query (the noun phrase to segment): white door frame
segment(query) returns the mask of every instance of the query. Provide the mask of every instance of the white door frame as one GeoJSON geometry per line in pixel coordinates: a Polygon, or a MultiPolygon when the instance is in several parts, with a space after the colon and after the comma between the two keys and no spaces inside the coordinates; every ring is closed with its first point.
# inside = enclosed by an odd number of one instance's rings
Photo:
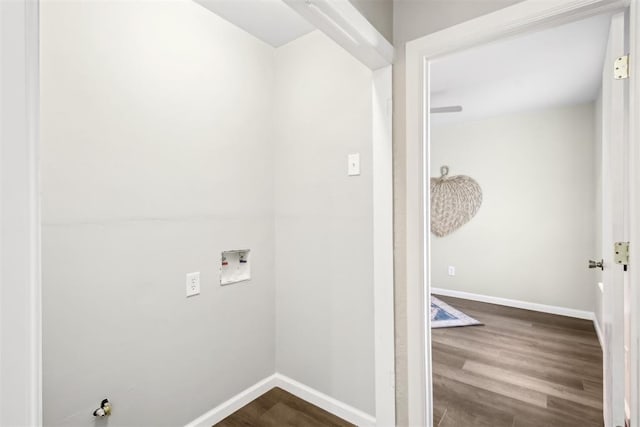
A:
{"type": "MultiPolygon", "coordinates": [[[[0,421],[0,425],[42,426],[42,393],[41,272],[39,150],[39,0],[0,0],[0,138],[0,421]]],[[[372,87],[373,107],[372,137],[374,181],[373,186],[374,250],[375,352],[376,415],[380,426],[395,423],[393,268],[393,224],[391,110],[391,63],[393,48],[353,7],[334,0],[322,0],[323,4],[338,8],[344,16],[345,26],[362,43],[350,53],[374,70],[372,87]],[[371,33],[376,35],[376,40],[370,40],[371,33]]],[[[317,26],[325,32],[334,30],[333,23],[320,20],[317,26]]]]}
{"type": "MultiPolygon", "coordinates": [[[[430,110],[429,89],[429,63],[430,59],[459,50],[535,29],[542,29],[607,11],[630,6],[632,76],[630,80],[630,117],[637,117],[640,112],[640,87],[632,70],[640,70],[640,61],[637,57],[640,39],[638,32],[640,17],[638,1],[604,0],[526,0],[517,4],[412,41],[406,44],[406,251],[407,295],[408,401],[410,426],[432,426],[431,343],[430,317],[427,308],[427,298],[430,292],[429,240],[427,224],[430,224],[428,178],[431,174],[429,169],[429,115],[425,113],[430,110]]],[[[640,251],[631,251],[630,276],[634,288],[632,298],[632,377],[635,381],[632,390],[632,426],[639,426],[638,413],[638,353],[640,293],[637,288],[640,283],[640,267],[636,270],[632,266],[640,266],[640,251]]],[[[637,120],[631,120],[629,134],[631,149],[630,161],[631,181],[631,241],[640,245],[640,169],[640,126],[637,120]]]]}
{"type": "MultiPolygon", "coordinates": [[[[601,279],[603,285],[602,294],[602,314],[599,325],[602,333],[603,355],[603,386],[604,398],[603,413],[606,427],[624,426],[625,410],[625,303],[625,287],[628,275],[621,266],[615,264],[613,250],[614,242],[629,240],[628,227],[629,222],[626,177],[628,173],[627,167],[622,167],[627,156],[628,142],[625,137],[626,95],[628,91],[628,80],[613,80],[611,67],[603,66],[601,96],[602,101],[601,170],[602,208],[601,223],[595,225],[601,228],[602,253],[597,254],[604,264],[601,279]]],[[[616,58],[625,51],[626,25],[627,18],[624,10],[612,15],[604,64],[613,64],[616,58]]]]}
{"type": "Polygon", "coordinates": [[[13,1],[0,1],[0,127],[0,379],[0,425],[42,426],[41,379],[41,317],[39,173],[38,156],[39,104],[39,30],[37,1],[17,0],[13,1]]]}
{"type": "MultiPolygon", "coordinates": [[[[630,199],[629,203],[630,217],[630,239],[635,249],[640,243],[640,224],[638,220],[640,212],[640,132],[640,90],[639,73],[633,73],[629,81],[630,89],[628,136],[629,140],[629,155],[628,162],[630,199]]],[[[640,251],[633,249],[630,255],[630,273],[631,289],[630,296],[631,312],[630,327],[631,346],[630,350],[631,364],[631,390],[630,403],[631,417],[630,422],[632,426],[640,426],[640,276],[640,251]]],[[[637,0],[633,0],[630,5],[629,16],[629,33],[630,65],[635,70],[640,70],[640,59],[638,55],[640,51],[640,6],[637,0]]]]}
{"type": "Polygon", "coordinates": [[[373,71],[373,121],[373,139],[373,247],[374,280],[375,380],[375,391],[376,425],[381,426],[395,426],[396,415],[395,406],[394,285],[393,272],[393,179],[392,134],[392,67],[389,65],[383,68],[373,71]]]}

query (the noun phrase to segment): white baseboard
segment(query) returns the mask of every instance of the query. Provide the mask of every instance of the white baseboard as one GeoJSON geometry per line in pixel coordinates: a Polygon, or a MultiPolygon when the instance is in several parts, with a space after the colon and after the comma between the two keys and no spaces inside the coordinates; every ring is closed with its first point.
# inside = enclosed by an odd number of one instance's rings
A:
{"type": "Polygon", "coordinates": [[[374,417],[307,386],[284,375],[275,373],[234,396],[189,423],[184,427],[209,427],[219,422],[244,406],[275,387],[278,387],[318,407],[358,426],[365,427],[375,426],[376,422],[374,417]]]}
{"type": "Polygon", "coordinates": [[[276,386],[276,374],[273,374],[241,392],[224,402],[187,424],[185,427],[210,427],[222,420],[276,386]]]}
{"type": "Polygon", "coordinates": [[[361,427],[376,426],[376,419],[372,416],[307,386],[284,375],[275,373],[277,386],[300,398],[329,412],[351,423],[361,427]]]}
{"type": "Polygon", "coordinates": [[[565,316],[582,319],[591,320],[595,320],[595,314],[592,312],[556,306],[541,304],[490,296],[432,287],[431,294],[455,297],[465,299],[506,306],[547,313],[565,316]]]}
{"type": "Polygon", "coordinates": [[[604,336],[603,336],[601,328],[597,319],[594,314],[593,322],[596,333],[598,340],[603,351],[604,351],[604,336]]]}
{"type": "MultiPolygon", "coordinates": [[[[594,315],[594,325],[599,342],[604,354],[604,337],[601,325],[598,321],[598,316],[594,315]]],[[[599,294],[596,305],[596,308],[600,314],[601,319],[602,317],[602,303],[604,291],[604,286],[602,282],[598,282],[597,287],[599,294]]]]}

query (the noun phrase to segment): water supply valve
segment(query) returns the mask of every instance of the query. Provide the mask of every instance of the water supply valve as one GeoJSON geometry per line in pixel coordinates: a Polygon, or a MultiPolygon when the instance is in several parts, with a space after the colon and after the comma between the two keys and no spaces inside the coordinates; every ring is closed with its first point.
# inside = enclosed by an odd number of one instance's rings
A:
{"type": "Polygon", "coordinates": [[[100,407],[93,412],[93,416],[100,417],[109,416],[111,413],[112,408],[110,402],[106,398],[102,400],[100,407]]]}

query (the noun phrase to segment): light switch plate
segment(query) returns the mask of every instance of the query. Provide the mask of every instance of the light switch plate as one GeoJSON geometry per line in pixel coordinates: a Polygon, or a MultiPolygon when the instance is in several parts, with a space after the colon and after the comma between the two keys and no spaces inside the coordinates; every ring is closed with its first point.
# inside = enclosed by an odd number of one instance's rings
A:
{"type": "Polygon", "coordinates": [[[455,267],[453,266],[448,266],[448,275],[451,276],[455,276],[455,267]]]}
{"type": "Polygon", "coordinates": [[[355,176],[360,175],[360,155],[359,153],[355,153],[353,154],[349,154],[348,157],[348,175],[351,176],[355,176]]]}
{"type": "Polygon", "coordinates": [[[188,297],[200,294],[200,272],[195,272],[193,273],[188,273],[186,276],[186,296],[188,297]]]}

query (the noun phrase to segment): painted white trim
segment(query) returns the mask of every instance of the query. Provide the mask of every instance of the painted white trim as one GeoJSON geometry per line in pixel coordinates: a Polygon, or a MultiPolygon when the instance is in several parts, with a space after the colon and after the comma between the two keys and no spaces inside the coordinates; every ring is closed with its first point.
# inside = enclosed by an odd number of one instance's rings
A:
{"type": "Polygon", "coordinates": [[[208,427],[217,423],[270,390],[278,387],[330,413],[359,426],[375,426],[377,421],[374,417],[307,386],[284,375],[275,373],[244,390],[184,426],[187,427],[208,427]]]}
{"type": "Polygon", "coordinates": [[[626,417],[630,417],[631,410],[629,405],[627,401],[625,399],[625,415],[626,417]]]}
{"type": "Polygon", "coordinates": [[[608,11],[621,9],[629,5],[629,0],[526,0],[514,5],[442,30],[432,34],[408,42],[406,46],[407,51],[422,53],[421,57],[432,58],[458,50],[532,30],[538,30],[551,27],[564,23],[574,21],[608,11]]]}
{"type": "Polygon", "coordinates": [[[29,280],[30,284],[30,321],[31,329],[30,334],[32,353],[29,359],[31,375],[30,394],[31,417],[35,425],[39,426],[43,425],[42,378],[42,310],[41,235],[40,172],[40,24],[39,0],[31,0],[26,2],[26,22],[27,30],[26,34],[27,56],[26,66],[27,94],[27,113],[29,117],[29,145],[31,166],[29,170],[30,178],[30,186],[29,190],[31,210],[30,221],[31,231],[31,268],[29,280]]]}
{"type": "MultiPolygon", "coordinates": [[[[628,156],[628,142],[626,138],[628,80],[615,80],[611,78],[610,70],[605,66],[603,70],[602,85],[602,148],[601,152],[602,202],[602,256],[605,268],[602,272],[603,292],[601,317],[605,343],[603,355],[603,411],[605,427],[624,425],[625,376],[624,333],[625,289],[628,274],[621,268],[615,268],[612,251],[606,248],[612,248],[615,241],[629,241],[628,226],[628,194],[627,177],[629,172],[624,163],[628,156]]],[[[625,11],[612,15],[604,64],[610,64],[627,50],[625,41],[627,33],[625,11]]]]}
{"type": "Polygon", "coordinates": [[[595,318],[594,312],[587,311],[557,306],[548,305],[498,297],[484,295],[440,288],[436,287],[431,287],[431,294],[453,297],[511,307],[541,312],[571,317],[580,319],[591,320],[595,318]]]}
{"type": "Polygon", "coordinates": [[[275,374],[276,380],[276,386],[281,388],[296,396],[333,414],[349,422],[361,427],[376,426],[376,419],[372,416],[305,385],[282,374],[275,374]]]}
{"type": "Polygon", "coordinates": [[[0,129],[0,376],[0,425],[21,425],[42,426],[42,362],[40,250],[39,160],[39,0],[16,0],[9,2],[0,2],[0,129]]]}
{"type": "Polygon", "coordinates": [[[394,311],[393,250],[393,183],[392,160],[392,73],[391,65],[373,72],[373,214],[373,238],[375,345],[375,380],[376,418],[381,425],[390,426],[395,425],[395,378],[394,311]]]}
{"type": "Polygon", "coordinates": [[[633,248],[630,255],[629,279],[631,284],[630,289],[630,305],[631,320],[630,337],[631,379],[630,426],[640,426],[640,251],[636,249],[640,246],[640,203],[640,122],[638,118],[640,114],[640,52],[640,5],[634,0],[629,7],[630,44],[629,48],[631,69],[636,71],[631,73],[629,81],[629,118],[630,116],[628,134],[630,150],[629,155],[629,180],[630,240],[633,248]]]}
{"type": "Polygon", "coordinates": [[[429,173],[429,163],[426,159],[429,145],[426,141],[427,135],[422,128],[421,118],[428,111],[430,98],[422,95],[429,89],[424,87],[426,69],[423,58],[407,50],[407,84],[413,83],[412,90],[406,90],[407,107],[406,112],[407,131],[406,156],[406,197],[405,204],[406,248],[405,252],[407,329],[407,387],[408,425],[413,426],[431,426],[432,418],[430,337],[430,316],[426,316],[426,298],[430,291],[426,290],[429,266],[429,241],[425,225],[430,223],[430,211],[427,207],[429,187],[422,184],[429,173]],[[414,60],[420,62],[416,67],[414,60]]]}
{"type": "Polygon", "coordinates": [[[593,321],[596,334],[601,348],[604,352],[604,337],[601,326],[600,325],[596,316],[594,315],[593,321]]]}
{"type": "Polygon", "coordinates": [[[425,297],[430,292],[429,273],[429,239],[425,232],[425,224],[429,223],[429,190],[425,177],[429,176],[429,118],[427,113],[429,105],[428,87],[424,84],[429,82],[429,61],[436,57],[459,50],[527,31],[545,28],[626,6],[629,2],[625,0],[526,0],[514,5],[412,41],[406,44],[406,204],[405,208],[406,240],[406,256],[405,260],[407,293],[407,350],[409,425],[432,426],[431,363],[430,348],[431,331],[428,327],[429,319],[425,297]]]}
{"type": "Polygon", "coordinates": [[[600,303],[596,305],[596,309],[600,313],[594,313],[594,327],[596,331],[601,348],[604,354],[605,345],[604,342],[604,336],[601,324],[600,323],[599,318],[602,319],[602,308],[604,293],[604,287],[603,282],[597,282],[597,292],[599,292],[598,296],[600,303]]]}
{"type": "Polygon", "coordinates": [[[295,0],[282,0],[307,20],[327,35],[370,69],[375,70],[392,64],[394,55],[394,48],[358,10],[351,2],[342,0],[309,0],[305,1],[295,0]]]}
{"type": "Polygon", "coordinates": [[[277,383],[276,379],[277,375],[273,374],[237,394],[189,423],[184,427],[209,427],[219,422],[241,408],[262,395],[275,387],[277,383]]]}

